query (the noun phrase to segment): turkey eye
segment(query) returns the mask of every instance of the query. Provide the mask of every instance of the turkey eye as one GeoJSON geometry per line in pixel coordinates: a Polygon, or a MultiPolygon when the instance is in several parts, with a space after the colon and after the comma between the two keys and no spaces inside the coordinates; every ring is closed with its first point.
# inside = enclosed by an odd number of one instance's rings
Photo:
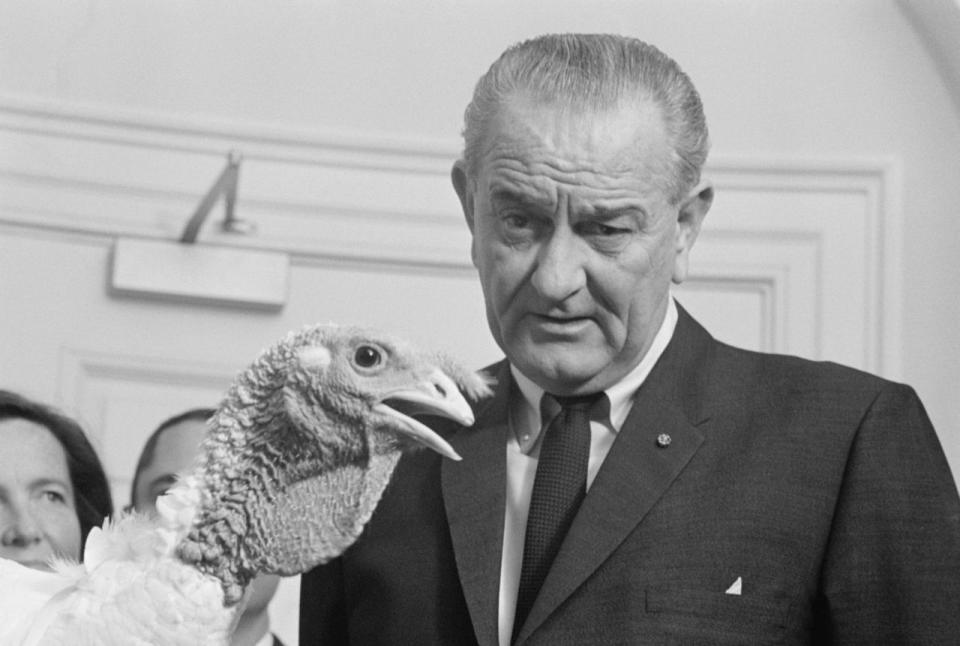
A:
{"type": "Polygon", "coordinates": [[[373,347],[366,345],[359,347],[356,351],[354,359],[358,366],[364,368],[371,368],[376,366],[380,363],[382,358],[379,350],[373,347]]]}

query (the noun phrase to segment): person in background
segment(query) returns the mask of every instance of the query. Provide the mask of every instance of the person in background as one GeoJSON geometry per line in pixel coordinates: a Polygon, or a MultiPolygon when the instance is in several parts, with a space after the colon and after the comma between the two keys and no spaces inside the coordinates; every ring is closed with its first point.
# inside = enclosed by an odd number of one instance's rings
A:
{"type": "Polygon", "coordinates": [[[464,153],[450,174],[472,238],[471,253],[483,291],[489,328],[506,359],[488,369],[497,381],[493,397],[478,404],[473,428],[437,427],[463,459],[456,462],[425,452],[404,456],[360,539],[339,557],[301,579],[301,644],[535,645],[624,644],[956,645],[960,637],[960,500],[938,437],[912,388],[836,364],[738,349],[716,340],[673,299],[670,287],[687,278],[690,253],[714,197],[712,184],[700,176],[710,146],[703,106],[690,78],[662,51],[633,37],[597,34],[557,34],[532,39],[507,49],[482,78],[466,111],[464,153]]]}
{"type": "Polygon", "coordinates": [[[49,569],[51,558],[58,557],[81,560],[87,535],[93,526],[100,526],[113,510],[108,481],[97,454],[78,423],[52,408],[7,390],[0,390],[0,556],[37,569],[49,569]]]}
{"type": "MultiPolygon", "coordinates": [[[[189,410],[168,419],[159,425],[146,441],[137,463],[131,489],[131,505],[137,512],[156,513],[156,499],[165,493],[175,483],[178,476],[189,472],[200,452],[200,445],[206,429],[206,421],[216,412],[208,407],[189,410]]],[[[280,640],[270,632],[268,605],[275,593],[280,580],[276,575],[261,575],[251,583],[243,612],[231,640],[231,646],[283,646],[280,640]]]]}

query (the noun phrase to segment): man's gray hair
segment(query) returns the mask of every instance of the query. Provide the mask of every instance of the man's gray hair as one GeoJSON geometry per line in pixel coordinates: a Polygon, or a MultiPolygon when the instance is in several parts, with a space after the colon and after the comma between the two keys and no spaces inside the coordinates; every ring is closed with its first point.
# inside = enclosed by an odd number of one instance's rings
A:
{"type": "Polygon", "coordinates": [[[466,109],[463,135],[465,140],[464,158],[467,175],[476,178],[484,152],[485,137],[489,124],[505,100],[512,95],[518,94],[546,104],[577,109],[609,110],[621,104],[625,99],[652,100],[660,107],[674,151],[673,170],[664,187],[673,203],[679,201],[697,184],[709,150],[709,138],[701,100],[692,82],[675,61],[653,46],[635,38],[605,34],[550,34],[525,41],[508,48],[478,82],[471,102],[466,109]]]}

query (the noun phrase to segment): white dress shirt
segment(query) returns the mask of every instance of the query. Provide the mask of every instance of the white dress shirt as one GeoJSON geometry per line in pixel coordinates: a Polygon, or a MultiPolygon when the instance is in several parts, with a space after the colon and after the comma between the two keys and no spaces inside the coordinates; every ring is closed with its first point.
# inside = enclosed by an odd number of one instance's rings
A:
{"type": "MultiPolygon", "coordinates": [[[[541,432],[559,412],[559,406],[550,398],[542,398],[545,391],[511,365],[511,372],[523,396],[511,402],[509,414],[510,426],[506,444],[506,499],[498,610],[499,646],[510,646],[517,598],[528,512],[539,457],[541,432]]],[[[591,421],[591,443],[587,477],[587,489],[591,485],[631,408],[633,396],[661,355],[672,337],[678,317],[675,303],[671,297],[664,320],[648,351],[639,364],[620,381],[605,390],[607,407],[596,406],[604,412],[591,421]]]]}

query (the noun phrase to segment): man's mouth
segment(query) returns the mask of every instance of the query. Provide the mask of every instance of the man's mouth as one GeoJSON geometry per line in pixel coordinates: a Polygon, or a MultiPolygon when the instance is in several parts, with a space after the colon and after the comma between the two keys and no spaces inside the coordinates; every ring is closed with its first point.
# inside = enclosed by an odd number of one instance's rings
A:
{"type": "Polygon", "coordinates": [[[553,322],[561,324],[589,320],[589,316],[562,315],[533,314],[537,319],[548,322],[553,322]]]}
{"type": "Polygon", "coordinates": [[[591,321],[590,317],[584,316],[555,316],[539,314],[535,314],[534,319],[538,327],[545,331],[556,332],[570,333],[578,331],[585,326],[591,321]]]}

